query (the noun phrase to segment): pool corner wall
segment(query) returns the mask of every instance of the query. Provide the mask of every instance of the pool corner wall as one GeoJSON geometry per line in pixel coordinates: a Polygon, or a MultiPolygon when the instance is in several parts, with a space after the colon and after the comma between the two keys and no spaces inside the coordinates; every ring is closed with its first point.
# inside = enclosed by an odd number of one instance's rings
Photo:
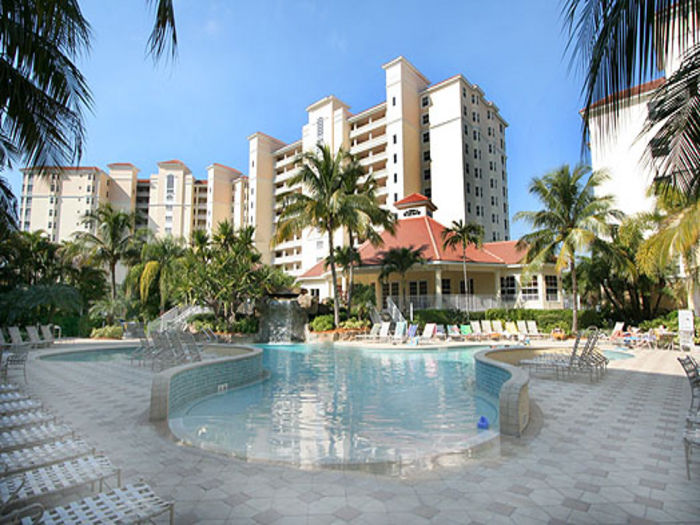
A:
{"type": "Polygon", "coordinates": [[[529,374],[523,370],[499,359],[499,355],[514,351],[511,349],[501,348],[503,349],[490,349],[477,352],[474,357],[475,361],[476,381],[477,387],[482,389],[499,398],[499,409],[500,433],[509,436],[520,437],[529,423],[530,418],[529,383],[529,374]]]}
{"type": "Polygon", "coordinates": [[[237,350],[244,350],[242,354],[218,359],[187,364],[167,369],[153,376],[149,417],[151,422],[158,422],[167,420],[171,412],[178,409],[196,399],[247,384],[257,380],[263,376],[262,349],[241,345],[230,345],[237,350]]]}

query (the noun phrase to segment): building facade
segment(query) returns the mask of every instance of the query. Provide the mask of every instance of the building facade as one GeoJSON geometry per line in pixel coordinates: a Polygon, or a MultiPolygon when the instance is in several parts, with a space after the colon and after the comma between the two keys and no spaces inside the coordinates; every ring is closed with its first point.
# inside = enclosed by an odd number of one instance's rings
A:
{"type": "Polygon", "coordinates": [[[44,230],[53,241],[60,242],[71,240],[76,232],[91,230],[83,221],[85,214],[106,203],[126,212],[136,212],[137,226],[147,227],[157,236],[171,236],[189,239],[194,230],[204,230],[210,233],[220,221],[228,220],[238,229],[247,223],[247,177],[235,169],[219,164],[208,166],[206,179],[196,179],[189,168],[180,160],[172,160],[158,163],[158,171],[147,179],[139,178],[139,169],[130,163],[110,163],[107,173],[97,167],[57,167],[27,168],[23,170],[22,194],[20,200],[20,228],[26,231],[44,230]]]}
{"type": "MultiPolygon", "coordinates": [[[[399,57],[382,66],[385,72],[385,101],[353,115],[346,104],[334,96],[326,97],[306,107],[307,121],[302,128],[301,139],[288,144],[260,132],[249,135],[249,184],[248,223],[255,227],[255,241],[265,260],[298,277],[327,255],[329,241],[319,232],[309,229],[296,238],[280,244],[271,244],[281,211],[280,200],[287,191],[301,191],[301,187],[288,187],[287,182],[300,167],[298,158],[301,153],[315,150],[320,142],[335,151],[342,148],[354,155],[379,187],[378,196],[382,205],[397,213],[394,203],[417,191],[431,198],[437,206],[435,219],[446,224],[459,220],[483,224],[486,241],[509,240],[509,220],[505,133],[506,123],[495,104],[486,100],[483,91],[460,74],[433,85],[405,58],[399,57]]],[[[337,232],[334,245],[343,244],[342,232],[337,232]]]]}

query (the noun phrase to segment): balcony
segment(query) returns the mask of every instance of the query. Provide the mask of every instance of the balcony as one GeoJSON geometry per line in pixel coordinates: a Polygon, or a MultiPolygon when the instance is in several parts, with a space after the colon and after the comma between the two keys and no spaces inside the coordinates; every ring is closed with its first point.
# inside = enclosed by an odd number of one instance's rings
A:
{"type": "Polygon", "coordinates": [[[368,156],[360,159],[359,162],[361,166],[366,167],[382,162],[386,162],[387,158],[387,154],[385,150],[375,154],[371,154],[368,156]]]}
{"type": "Polygon", "coordinates": [[[358,126],[356,130],[351,130],[349,135],[351,140],[352,139],[365,133],[370,132],[374,130],[386,125],[386,117],[382,115],[382,117],[367,123],[361,126],[358,126]]]}
{"type": "Polygon", "coordinates": [[[299,154],[302,152],[300,148],[298,151],[287,153],[286,156],[280,159],[276,160],[275,164],[275,168],[277,169],[286,167],[293,163],[297,159],[299,154]]]}
{"type": "Polygon", "coordinates": [[[298,172],[299,168],[297,167],[278,174],[276,172],[274,179],[275,184],[286,181],[298,172]]]}
{"type": "Polygon", "coordinates": [[[355,145],[351,146],[350,151],[353,155],[357,155],[373,149],[379,146],[385,145],[387,142],[387,137],[386,133],[381,134],[373,137],[360,142],[360,141],[355,145]]]}

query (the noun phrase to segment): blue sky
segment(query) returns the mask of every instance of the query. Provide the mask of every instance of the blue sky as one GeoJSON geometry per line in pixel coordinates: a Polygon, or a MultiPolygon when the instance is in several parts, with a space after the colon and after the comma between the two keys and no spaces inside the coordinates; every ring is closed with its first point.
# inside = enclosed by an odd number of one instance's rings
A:
{"type": "MultiPolygon", "coordinates": [[[[187,163],[197,178],[205,177],[205,167],[214,161],[244,169],[248,160],[247,135],[260,130],[287,142],[298,139],[306,116],[304,107],[322,97],[332,93],[358,111],[384,100],[384,73],[380,65],[399,55],[405,56],[433,83],[460,72],[482,88],[508,122],[507,142],[511,213],[538,207],[527,193],[528,180],[564,163],[576,163],[580,158],[580,77],[569,72],[558,2],[554,0],[430,1],[278,1],[181,0],[175,2],[179,44],[178,58],[174,63],[154,65],[144,52],[153,17],[143,0],[114,2],[84,0],[80,3],[94,31],[91,53],[79,62],[94,94],[94,111],[87,119],[87,146],[81,164],[105,167],[109,162],[133,162],[145,178],[157,169],[156,162],[177,157],[187,163]]],[[[526,228],[522,223],[512,223],[512,237],[517,238],[526,228]]],[[[17,193],[21,182],[18,171],[8,175],[17,193]]]]}

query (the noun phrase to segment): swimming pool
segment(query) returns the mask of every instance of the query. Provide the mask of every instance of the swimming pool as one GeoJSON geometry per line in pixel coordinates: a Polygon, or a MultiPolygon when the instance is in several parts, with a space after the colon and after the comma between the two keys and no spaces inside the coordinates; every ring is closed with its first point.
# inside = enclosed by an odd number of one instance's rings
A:
{"type": "Polygon", "coordinates": [[[604,350],[603,352],[606,357],[611,361],[620,360],[630,359],[635,357],[634,354],[629,351],[625,350],[604,350]]]}
{"type": "Polygon", "coordinates": [[[110,361],[129,360],[138,347],[123,347],[119,348],[92,350],[74,352],[62,352],[41,356],[40,359],[50,361],[83,362],[95,362],[110,361]]]}
{"type": "Polygon", "coordinates": [[[244,458],[288,463],[300,466],[325,466],[382,463],[409,463],[443,454],[462,451],[495,436],[498,428],[498,400],[475,388],[473,354],[484,347],[454,348],[427,351],[375,350],[327,345],[291,345],[263,345],[263,364],[270,374],[268,379],[249,386],[197,400],[169,415],[170,428],[177,437],[193,445],[228,453],[244,458]],[[490,430],[477,430],[477,421],[483,415],[491,424],[490,430]]]}

